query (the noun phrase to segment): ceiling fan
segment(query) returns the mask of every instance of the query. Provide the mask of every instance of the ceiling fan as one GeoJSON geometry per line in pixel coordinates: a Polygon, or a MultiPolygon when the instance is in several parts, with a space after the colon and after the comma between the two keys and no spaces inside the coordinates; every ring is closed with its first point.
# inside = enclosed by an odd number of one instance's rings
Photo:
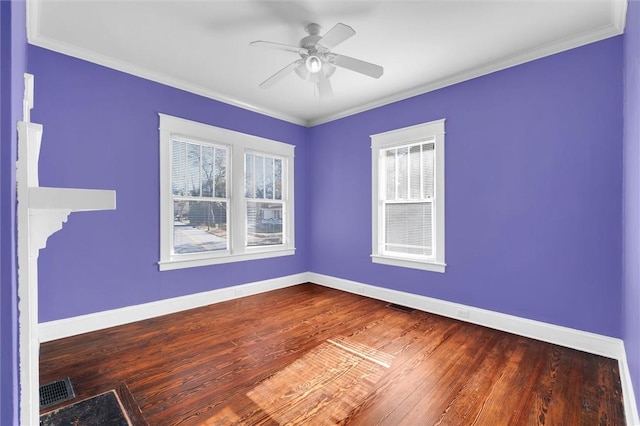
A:
{"type": "Polygon", "coordinates": [[[377,79],[383,75],[383,67],[361,60],[331,52],[333,48],[354,35],[355,31],[349,26],[339,23],[329,30],[324,36],[320,36],[321,26],[315,23],[311,23],[304,28],[309,35],[301,39],[298,46],[258,40],[251,42],[250,46],[263,47],[288,51],[299,54],[300,58],[285,67],[258,85],[262,88],[269,88],[293,71],[302,79],[315,83],[321,99],[331,97],[333,93],[329,79],[335,71],[336,66],[360,73],[377,79]]]}

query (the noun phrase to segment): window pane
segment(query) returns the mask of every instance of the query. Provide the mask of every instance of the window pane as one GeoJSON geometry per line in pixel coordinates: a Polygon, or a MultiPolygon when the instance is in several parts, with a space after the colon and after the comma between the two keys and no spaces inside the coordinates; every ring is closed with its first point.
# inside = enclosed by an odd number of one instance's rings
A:
{"type": "Polygon", "coordinates": [[[200,146],[192,144],[187,144],[187,183],[188,195],[193,196],[200,196],[201,193],[200,176],[201,159],[200,146]]]}
{"type": "Polygon", "coordinates": [[[215,201],[202,201],[174,200],[173,245],[173,254],[179,254],[227,250],[227,203],[215,201]]]}
{"type": "Polygon", "coordinates": [[[274,187],[274,197],[277,201],[282,199],[282,159],[275,159],[274,164],[274,180],[275,178],[274,187]]]}
{"type": "Polygon", "coordinates": [[[215,151],[214,170],[215,192],[215,197],[222,198],[226,198],[227,188],[226,190],[227,174],[226,175],[227,167],[227,150],[225,149],[216,148],[215,151]]]}
{"type": "Polygon", "coordinates": [[[402,147],[397,150],[397,181],[398,179],[397,199],[408,199],[408,147],[402,147]]]}
{"type": "Polygon", "coordinates": [[[385,160],[385,167],[386,173],[385,177],[386,181],[386,200],[395,200],[396,196],[396,149],[390,149],[386,151],[385,160]]]}
{"type": "Polygon", "coordinates": [[[255,183],[254,166],[255,160],[253,154],[245,154],[245,197],[250,198],[255,198],[255,183]]]}
{"type": "Polygon", "coordinates": [[[207,146],[202,146],[202,165],[201,170],[202,192],[202,197],[213,197],[214,166],[214,148],[207,146]]]}
{"type": "Polygon", "coordinates": [[[186,178],[185,180],[186,172],[186,143],[179,141],[172,141],[172,174],[171,172],[172,180],[172,195],[184,196],[186,191],[186,178]]]}
{"type": "Polygon", "coordinates": [[[273,181],[274,183],[273,174],[274,169],[273,162],[273,158],[265,158],[265,197],[263,198],[269,199],[273,199],[273,181]]]}
{"type": "Polygon", "coordinates": [[[389,251],[419,255],[432,256],[432,203],[407,203],[405,204],[385,204],[385,249],[389,251]]]}
{"type": "Polygon", "coordinates": [[[421,145],[415,145],[409,148],[409,184],[410,186],[409,191],[411,199],[417,199],[421,198],[421,175],[420,171],[421,165],[420,159],[421,145]]]}
{"type": "Polygon", "coordinates": [[[422,144],[423,181],[424,181],[423,189],[425,198],[430,198],[434,196],[434,158],[435,152],[434,147],[434,143],[422,144]]]}
{"type": "Polygon", "coordinates": [[[283,244],[282,221],[282,203],[267,203],[247,202],[247,246],[279,245],[283,244]]]}
{"type": "Polygon", "coordinates": [[[254,156],[255,160],[255,198],[264,198],[264,157],[260,156],[254,156]]]}

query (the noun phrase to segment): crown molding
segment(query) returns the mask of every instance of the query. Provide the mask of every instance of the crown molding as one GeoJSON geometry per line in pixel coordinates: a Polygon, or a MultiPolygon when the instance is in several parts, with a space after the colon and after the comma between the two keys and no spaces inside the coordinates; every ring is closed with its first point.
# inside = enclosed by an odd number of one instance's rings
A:
{"type": "Polygon", "coordinates": [[[181,90],[273,118],[304,126],[308,126],[308,121],[300,118],[238,100],[185,81],[119,60],[107,55],[100,54],[43,36],[39,31],[40,19],[39,1],[27,1],[27,39],[30,44],[93,63],[181,90]]]}
{"type": "Polygon", "coordinates": [[[623,33],[626,20],[626,1],[615,0],[612,4],[613,23],[583,34],[552,43],[542,47],[535,49],[478,67],[423,85],[401,92],[334,114],[324,116],[308,122],[306,126],[311,127],[333,121],[370,110],[404,100],[453,85],[539,59],[613,37],[623,33]]]}
{"type": "Polygon", "coordinates": [[[614,28],[615,27],[619,34],[623,33],[625,28],[628,4],[628,0],[612,0],[611,7],[611,15],[614,28]]]}
{"type": "Polygon", "coordinates": [[[45,37],[39,32],[40,20],[39,1],[27,1],[27,38],[30,44],[110,68],[165,85],[273,118],[308,127],[313,127],[410,98],[525,63],[622,34],[626,23],[627,0],[610,0],[611,23],[591,31],[546,45],[532,50],[470,69],[439,80],[388,96],[382,97],[370,102],[332,114],[323,115],[309,120],[235,99],[222,94],[182,80],[122,61],[106,55],[99,54],[45,37]]]}
{"type": "Polygon", "coordinates": [[[175,78],[124,62],[106,55],[97,54],[93,52],[53,40],[43,36],[37,36],[30,44],[103,66],[164,85],[237,107],[266,116],[299,125],[307,126],[308,122],[300,118],[257,106],[249,103],[237,100],[180,79],[175,78]]]}

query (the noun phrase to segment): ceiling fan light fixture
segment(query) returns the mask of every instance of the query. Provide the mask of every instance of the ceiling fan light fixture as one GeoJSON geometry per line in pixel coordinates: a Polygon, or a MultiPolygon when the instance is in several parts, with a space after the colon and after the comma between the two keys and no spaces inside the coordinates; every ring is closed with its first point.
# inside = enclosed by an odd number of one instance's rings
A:
{"type": "Polygon", "coordinates": [[[305,61],[305,65],[307,69],[310,73],[314,74],[318,72],[322,69],[322,63],[321,59],[317,56],[313,55],[309,55],[306,59],[305,61]]]}
{"type": "Polygon", "coordinates": [[[323,73],[325,78],[329,78],[334,74],[336,69],[335,65],[334,65],[329,62],[325,62],[323,65],[322,69],[322,73],[323,73]]]}
{"type": "Polygon", "coordinates": [[[300,65],[299,65],[294,69],[296,74],[303,80],[307,81],[310,77],[310,74],[305,64],[301,61],[300,65]]]}

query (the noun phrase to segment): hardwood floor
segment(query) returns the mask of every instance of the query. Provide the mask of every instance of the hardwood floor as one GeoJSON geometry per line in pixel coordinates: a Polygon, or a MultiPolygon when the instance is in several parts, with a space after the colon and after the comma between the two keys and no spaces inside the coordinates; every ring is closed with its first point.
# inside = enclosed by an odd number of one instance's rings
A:
{"type": "Polygon", "coordinates": [[[133,424],[166,425],[295,424],[414,425],[625,425],[622,394],[617,361],[418,311],[406,313],[386,306],[384,302],[310,284],[306,284],[43,344],[41,348],[40,380],[42,384],[69,376],[79,400],[113,389],[125,390],[127,411],[139,409],[132,417],[133,424]]]}

